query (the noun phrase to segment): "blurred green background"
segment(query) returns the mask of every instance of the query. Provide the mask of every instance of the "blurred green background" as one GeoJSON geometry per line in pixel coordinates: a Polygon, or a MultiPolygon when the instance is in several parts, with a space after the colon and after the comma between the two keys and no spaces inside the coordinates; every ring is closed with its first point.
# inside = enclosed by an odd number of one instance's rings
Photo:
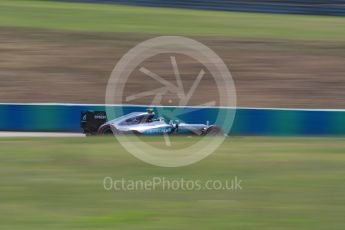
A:
{"type": "Polygon", "coordinates": [[[300,15],[230,12],[185,9],[138,7],[132,6],[105,4],[58,2],[50,1],[12,0],[0,0],[0,26],[8,26],[37,28],[58,29],[104,32],[123,32],[156,34],[193,35],[216,35],[249,38],[273,38],[319,40],[330,40],[345,41],[344,17],[300,15]]]}
{"type": "MultiPolygon", "coordinates": [[[[345,138],[315,138],[233,137],[226,140],[217,151],[206,159],[190,166],[177,168],[161,168],[143,163],[128,153],[112,138],[0,138],[1,188],[0,229],[208,229],[212,228],[219,229],[271,230],[280,229],[344,229],[345,225],[343,214],[345,210],[345,186],[344,182],[345,172],[345,138]],[[164,177],[168,179],[212,180],[227,180],[237,176],[241,181],[242,190],[232,191],[106,191],[103,187],[103,179],[108,176],[116,179],[149,180],[153,177],[164,177]]],[[[193,138],[176,137],[171,140],[177,147],[199,139],[193,138]]],[[[164,145],[162,137],[146,137],[147,144],[164,145]]]]}
{"type": "MultiPolygon", "coordinates": [[[[180,35],[187,36],[203,43],[216,52],[230,69],[236,85],[238,105],[245,107],[321,108],[345,108],[344,71],[345,73],[345,18],[340,16],[305,15],[235,12],[134,6],[43,0],[39,1],[25,0],[0,0],[0,40],[0,77],[5,84],[0,84],[0,102],[39,102],[104,103],[104,92],[109,76],[117,61],[130,49],[139,43],[155,36],[168,35],[180,35]]],[[[177,56],[177,62],[181,68],[184,84],[191,85],[196,74],[192,72],[197,68],[196,64],[185,62],[177,56]]],[[[154,66],[160,75],[171,77],[171,66],[163,65],[161,57],[156,60],[149,60],[147,64],[154,66]]],[[[129,93],[138,88],[138,83],[143,90],[148,90],[151,83],[143,84],[149,80],[127,82],[129,93]]],[[[209,82],[200,81],[201,87],[207,87],[210,97],[215,97],[215,90],[209,82]]],[[[197,96],[191,100],[191,104],[197,105],[200,101],[197,96]]],[[[137,100],[133,104],[148,104],[143,100],[137,100]]],[[[133,77],[144,77],[134,73],[133,77]]]]}

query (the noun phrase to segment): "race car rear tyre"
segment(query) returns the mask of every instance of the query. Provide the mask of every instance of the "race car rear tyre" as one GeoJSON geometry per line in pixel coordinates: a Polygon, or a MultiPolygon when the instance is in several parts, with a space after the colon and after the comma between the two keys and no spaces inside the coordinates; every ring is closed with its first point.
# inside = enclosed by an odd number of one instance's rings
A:
{"type": "Polygon", "coordinates": [[[208,127],[205,133],[205,135],[210,136],[224,136],[224,131],[221,127],[216,125],[211,125],[213,126],[208,127]]]}
{"type": "Polygon", "coordinates": [[[104,124],[100,126],[97,132],[98,135],[104,135],[102,136],[108,135],[112,135],[113,133],[113,132],[110,125],[108,124],[104,124]]]}

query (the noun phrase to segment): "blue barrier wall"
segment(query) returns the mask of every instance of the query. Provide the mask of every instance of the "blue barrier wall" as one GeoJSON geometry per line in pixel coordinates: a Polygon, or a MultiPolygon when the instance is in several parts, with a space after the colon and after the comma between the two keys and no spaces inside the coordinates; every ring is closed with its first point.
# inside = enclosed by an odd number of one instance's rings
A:
{"type": "Polygon", "coordinates": [[[189,8],[198,9],[224,10],[235,11],[265,12],[278,13],[287,13],[310,14],[333,15],[345,15],[345,0],[212,0],[214,1],[206,0],[66,0],[69,1],[95,2],[118,3],[132,5],[167,7],[189,8]]]}
{"type": "MultiPolygon", "coordinates": [[[[237,135],[345,135],[345,110],[314,110],[292,109],[236,108],[238,109],[218,108],[206,108],[198,109],[190,108],[183,108],[186,112],[182,115],[181,120],[191,123],[204,123],[208,121],[212,123],[216,120],[217,114],[223,110],[230,110],[231,113],[236,112],[236,114],[230,134],[237,135]]],[[[58,131],[81,132],[80,126],[80,112],[86,110],[105,110],[105,105],[87,105],[65,104],[0,104],[0,130],[31,131],[58,131]]],[[[116,109],[123,109],[124,114],[135,111],[146,111],[146,106],[122,106],[119,105],[110,107],[116,109]]],[[[174,109],[174,107],[169,108],[174,109]]]]}

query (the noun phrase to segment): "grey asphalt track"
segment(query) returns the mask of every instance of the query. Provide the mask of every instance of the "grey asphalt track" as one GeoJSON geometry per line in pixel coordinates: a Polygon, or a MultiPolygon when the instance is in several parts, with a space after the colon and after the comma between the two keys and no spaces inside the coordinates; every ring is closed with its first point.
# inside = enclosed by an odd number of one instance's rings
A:
{"type": "Polygon", "coordinates": [[[0,137],[81,137],[85,136],[85,134],[79,133],[72,133],[54,132],[24,132],[6,131],[0,131],[0,137]]]}

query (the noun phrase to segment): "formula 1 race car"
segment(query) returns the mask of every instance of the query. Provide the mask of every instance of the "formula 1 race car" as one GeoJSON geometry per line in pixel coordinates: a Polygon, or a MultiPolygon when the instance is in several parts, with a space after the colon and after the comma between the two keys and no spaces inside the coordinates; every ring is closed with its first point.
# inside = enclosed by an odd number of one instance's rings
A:
{"type": "Polygon", "coordinates": [[[133,112],[109,121],[107,121],[106,113],[103,111],[87,111],[81,112],[81,127],[86,135],[109,135],[113,134],[117,135],[122,134],[183,134],[206,135],[215,136],[224,135],[224,131],[221,127],[216,125],[196,124],[191,124],[181,123],[177,121],[171,121],[167,123],[162,117],[156,117],[154,112],[151,109],[146,112],[133,112]]]}

